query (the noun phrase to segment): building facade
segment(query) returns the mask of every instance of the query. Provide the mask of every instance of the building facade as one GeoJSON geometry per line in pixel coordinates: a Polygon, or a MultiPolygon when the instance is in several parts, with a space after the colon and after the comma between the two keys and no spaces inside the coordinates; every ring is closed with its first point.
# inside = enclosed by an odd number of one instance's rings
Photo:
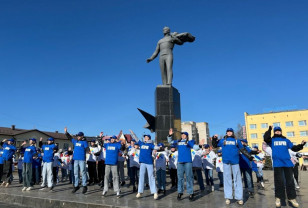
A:
{"type": "Polygon", "coordinates": [[[192,139],[196,141],[196,144],[205,144],[209,143],[209,136],[210,138],[208,123],[206,122],[200,122],[188,121],[186,122],[182,122],[181,125],[182,132],[188,132],[189,136],[189,139],[192,139]]]}
{"type": "MultiPolygon", "coordinates": [[[[261,114],[257,114],[251,115],[246,112],[243,114],[245,115],[246,133],[248,141],[251,146],[257,146],[262,147],[263,137],[264,133],[268,130],[269,125],[276,126],[280,126],[282,129],[282,134],[288,138],[292,143],[296,144],[300,144],[304,140],[308,140],[308,124],[307,126],[308,118],[308,110],[298,110],[275,112],[265,113],[261,114]]],[[[306,144],[304,148],[301,152],[308,152],[308,144],[306,144]]]]}

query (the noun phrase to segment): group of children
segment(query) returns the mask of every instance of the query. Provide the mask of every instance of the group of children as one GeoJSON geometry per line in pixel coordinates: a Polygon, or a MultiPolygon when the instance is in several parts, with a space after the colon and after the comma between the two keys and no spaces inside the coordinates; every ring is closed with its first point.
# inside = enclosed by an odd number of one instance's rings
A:
{"type": "MultiPolygon", "coordinates": [[[[263,175],[264,155],[257,146],[249,147],[247,140],[235,138],[233,129],[228,127],[225,137],[219,140],[217,136],[212,137],[212,148],[209,144],[197,145],[194,140],[189,140],[188,132],[182,132],[179,140],[173,140],[173,132],[171,128],[167,137],[170,148],[161,143],[155,145],[150,136],[145,134],[142,141],[135,137],[128,144],[114,136],[106,138],[101,134],[99,139],[91,141],[89,146],[82,132],[74,136],[70,135],[65,127],[65,134],[74,146],[61,154],[53,138],[49,138],[44,145],[41,138],[38,145],[36,139],[32,138],[27,142],[22,143],[21,147],[17,149],[14,145],[14,139],[5,140],[1,141],[0,160],[0,175],[2,182],[2,186],[8,187],[12,181],[12,173],[14,154],[19,153],[18,164],[19,182],[23,184],[23,191],[30,191],[34,184],[38,184],[42,177],[41,190],[48,188],[51,192],[57,182],[59,166],[62,173],[62,179],[68,177],[73,185],[72,193],[77,192],[82,184],[82,193],[86,193],[89,185],[100,184],[103,190],[102,194],[105,198],[110,187],[116,192],[117,197],[121,196],[120,186],[125,185],[124,170],[125,160],[127,167],[128,175],[133,192],[137,192],[136,198],[142,197],[145,186],[149,186],[151,192],[157,200],[160,193],[166,194],[166,173],[169,168],[172,189],[177,188],[178,194],[177,199],[181,200],[184,190],[184,181],[186,181],[186,188],[190,200],[194,200],[194,193],[193,186],[195,177],[201,191],[205,190],[203,175],[204,171],[206,185],[210,191],[214,191],[213,172],[216,168],[219,180],[219,187],[224,187],[224,193],[226,204],[230,204],[230,200],[234,197],[241,206],[243,202],[243,181],[251,198],[254,194],[253,189],[252,173],[255,172],[259,185],[264,188],[263,175]],[[216,154],[212,149],[216,147],[216,154]],[[234,193],[232,187],[234,183],[234,193]]],[[[282,134],[280,128],[274,127],[274,137],[270,134],[272,127],[263,135],[265,143],[263,150],[272,157],[274,172],[276,206],[279,207],[286,188],[289,201],[293,206],[298,207],[296,199],[295,182],[293,175],[293,165],[289,148],[294,152],[301,150],[306,142],[295,146],[286,138],[282,134]]]]}

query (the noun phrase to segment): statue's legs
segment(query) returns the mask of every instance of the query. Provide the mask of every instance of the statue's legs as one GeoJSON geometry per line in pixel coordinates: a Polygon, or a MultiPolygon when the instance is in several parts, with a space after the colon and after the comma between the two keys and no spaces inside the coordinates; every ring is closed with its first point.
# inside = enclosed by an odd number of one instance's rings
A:
{"type": "Polygon", "coordinates": [[[164,55],[160,56],[159,62],[160,64],[161,74],[163,85],[167,85],[167,72],[166,61],[167,55],[164,55]]]}
{"type": "Polygon", "coordinates": [[[171,54],[169,55],[167,55],[166,60],[167,81],[167,85],[172,85],[173,75],[173,68],[172,70],[173,64],[173,55],[171,54]]]}

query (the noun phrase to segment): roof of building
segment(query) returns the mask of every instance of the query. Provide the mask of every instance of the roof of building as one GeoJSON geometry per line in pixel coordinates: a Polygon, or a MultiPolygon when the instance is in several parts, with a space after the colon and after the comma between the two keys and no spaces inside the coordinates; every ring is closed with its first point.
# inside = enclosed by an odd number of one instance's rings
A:
{"type": "Polygon", "coordinates": [[[268,114],[279,113],[290,112],[303,111],[307,111],[308,109],[299,109],[295,110],[289,110],[277,111],[273,111],[264,113],[250,114],[249,115],[246,111],[245,113],[247,113],[247,116],[259,115],[268,114]]]}

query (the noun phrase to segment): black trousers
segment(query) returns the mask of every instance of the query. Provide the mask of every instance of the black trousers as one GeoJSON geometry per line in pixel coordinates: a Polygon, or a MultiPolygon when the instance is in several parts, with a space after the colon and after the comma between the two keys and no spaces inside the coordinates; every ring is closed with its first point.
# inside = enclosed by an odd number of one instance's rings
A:
{"type": "Polygon", "coordinates": [[[89,183],[97,183],[97,175],[96,162],[90,161],[87,162],[88,166],[89,179],[89,183]]]}
{"type": "Polygon", "coordinates": [[[2,181],[3,171],[3,164],[0,164],[0,181],[2,181]]]}
{"type": "Polygon", "coordinates": [[[172,186],[177,186],[178,179],[177,176],[177,169],[175,169],[171,168],[170,170],[170,174],[171,182],[172,186]]]}
{"type": "Polygon", "coordinates": [[[101,182],[103,183],[101,184],[104,184],[105,170],[105,161],[103,160],[99,161],[98,162],[98,169],[97,167],[98,175],[98,181],[101,182]]]}
{"type": "Polygon", "coordinates": [[[296,198],[296,194],[294,181],[293,176],[293,167],[274,167],[274,175],[275,193],[275,197],[276,197],[280,199],[284,199],[285,197],[285,190],[287,193],[287,197],[289,200],[294,199],[296,198]],[[285,180],[286,184],[284,184],[284,182],[285,180]]]}
{"type": "Polygon", "coordinates": [[[4,162],[3,166],[2,181],[8,183],[10,182],[10,178],[12,174],[12,160],[5,160],[2,162],[4,162]]]}
{"type": "Polygon", "coordinates": [[[294,167],[293,166],[293,171],[294,177],[297,183],[298,184],[299,184],[298,181],[298,177],[299,173],[298,168],[299,170],[299,163],[296,163],[294,167]]]}
{"type": "Polygon", "coordinates": [[[130,181],[131,179],[131,185],[135,186],[137,181],[138,184],[139,179],[138,174],[139,176],[139,168],[134,166],[135,167],[131,167],[131,176],[130,181]]]}

